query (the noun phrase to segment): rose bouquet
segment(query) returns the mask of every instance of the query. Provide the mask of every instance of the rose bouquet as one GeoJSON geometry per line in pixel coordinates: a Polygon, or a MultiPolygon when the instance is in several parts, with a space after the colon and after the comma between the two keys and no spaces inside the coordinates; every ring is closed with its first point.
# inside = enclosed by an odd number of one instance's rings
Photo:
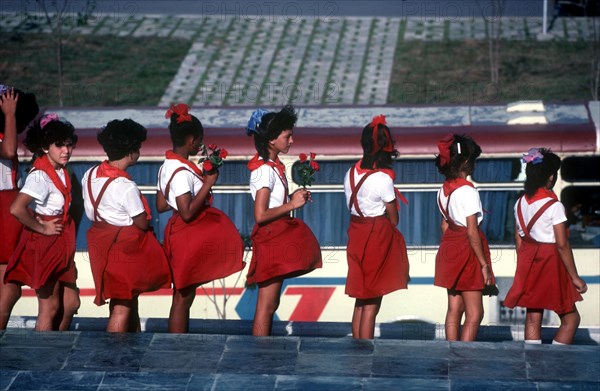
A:
{"type": "Polygon", "coordinates": [[[211,144],[207,146],[209,147],[201,146],[202,156],[199,160],[199,164],[202,164],[203,171],[207,173],[216,171],[220,167],[224,164],[224,160],[228,157],[228,151],[224,148],[220,148],[215,144],[211,144]]]}
{"type": "Polygon", "coordinates": [[[298,174],[300,179],[300,184],[305,188],[307,186],[311,186],[314,180],[314,174],[321,169],[315,159],[317,154],[311,152],[309,156],[303,153],[300,154],[299,157],[298,174]]]}

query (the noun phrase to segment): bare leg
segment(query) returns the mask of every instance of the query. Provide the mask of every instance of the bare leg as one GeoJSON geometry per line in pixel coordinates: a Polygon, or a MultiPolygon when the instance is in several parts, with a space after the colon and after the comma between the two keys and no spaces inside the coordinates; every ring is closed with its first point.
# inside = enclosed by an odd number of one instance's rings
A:
{"type": "Polygon", "coordinates": [[[543,309],[539,309],[527,308],[525,324],[524,337],[525,341],[534,341],[541,340],[541,327],[543,315],[543,309]]]}
{"type": "Polygon", "coordinates": [[[376,318],[380,308],[382,300],[382,297],[377,297],[363,300],[363,305],[362,314],[360,322],[359,338],[364,339],[374,339],[374,330],[376,318]]]}
{"type": "Polygon", "coordinates": [[[567,344],[571,344],[573,340],[576,331],[580,323],[580,316],[578,312],[576,307],[574,305],[574,310],[571,312],[565,314],[559,315],[561,321],[561,325],[558,330],[554,338],[555,341],[560,343],[567,344]]]}
{"type": "Polygon", "coordinates": [[[4,330],[7,325],[14,306],[21,296],[21,286],[11,283],[4,284],[4,277],[7,265],[2,263],[0,266],[0,330],[4,330]]]}
{"type": "Polygon", "coordinates": [[[60,322],[58,330],[63,331],[69,330],[74,316],[77,312],[81,304],[79,295],[79,291],[75,284],[71,284],[59,283],[62,289],[61,295],[62,299],[62,317],[60,318],[60,322]]]}
{"type": "Polygon", "coordinates": [[[458,341],[460,338],[460,326],[463,314],[465,311],[465,306],[463,298],[460,294],[448,291],[448,305],[446,317],[445,322],[445,332],[447,341],[458,341]]]}
{"type": "Polygon", "coordinates": [[[196,286],[192,285],[179,290],[175,289],[173,293],[172,304],[169,317],[169,333],[187,333],[189,330],[189,325],[190,309],[196,296],[196,286]]]}
{"type": "Polygon", "coordinates": [[[356,299],[353,313],[352,322],[352,334],[353,338],[357,339],[360,338],[360,325],[362,316],[363,304],[363,300],[361,299],[356,299]]]}
{"type": "Polygon", "coordinates": [[[460,341],[475,341],[477,336],[478,329],[483,318],[484,312],[482,300],[482,291],[463,291],[461,293],[465,307],[465,321],[462,328],[460,341]]]}
{"type": "Polygon", "coordinates": [[[133,305],[132,300],[111,299],[109,304],[110,310],[110,315],[107,327],[107,332],[119,332],[121,333],[129,331],[130,321],[132,315],[133,309],[132,310],[133,305]]]}
{"type": "Polygon", "coordinates": [[[275,279],[259,285],[257,304],[253,323],[252,334],[255,336],[267,336],[271,335],[273,317],[279,305],[281,291],[283,280],[279,279],[275,279]]]}
{"type": "Polygon", "coordinates": [[[48,281],[45,285],[35,291],[38,298],[38,315],[35,328],[36,331],[50,331],[54,329],[54,320],[61,306],[60,293],[61,285],[56,281],[48,281]]]}

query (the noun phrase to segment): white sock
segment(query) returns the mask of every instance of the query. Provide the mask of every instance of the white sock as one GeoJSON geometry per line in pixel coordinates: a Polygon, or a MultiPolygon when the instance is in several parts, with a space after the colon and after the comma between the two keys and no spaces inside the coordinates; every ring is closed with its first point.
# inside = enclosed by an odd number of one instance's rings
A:
{"type": "Polygon", "coordinates": [[[566,345],[568,344],[557,342],[559,341],[553,340],[552,343],[554,345],[566,345]]]}
{"type": "Polygon", "coordinates": [[[524,343],[527,344],[542,344],[542,340],[540,339],[536,339],[538,340],[525,340],[524,343]]]}

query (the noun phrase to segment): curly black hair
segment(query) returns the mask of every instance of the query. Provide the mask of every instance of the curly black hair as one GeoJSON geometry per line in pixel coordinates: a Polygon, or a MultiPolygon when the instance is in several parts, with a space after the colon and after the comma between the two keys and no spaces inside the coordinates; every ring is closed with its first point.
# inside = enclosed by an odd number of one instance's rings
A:
{"type": "Polygon", "coordinates": [[[552,186],[556,183],[558,170],[560,169],[562,159],[548,149],[542,148],[539,150],[543,157],[543,161],[537,164],[529,163],[526,164],[526,179],[524,184],[524,188],[526,195],[533,196],[539,188],[546,186],[551,176],[554,176],[552,186]]]}
{"type": "Polygon", "coordinates": [[[361,139],[361,145],[363,149],[363,155],[361,163],[361,168],[365,169],[382,168],[388,169],[392,168],[393,159],[398,156],[398,151],[395,149],[391,152],[382,151],[386,145],[388,138],[394,143],[390,130],[386,125],[378,124],[377,135],[377,142],[378,150],[375,154],[371,154],[374,145],[373,134],[373,127],[369,124],[363,128],[361,139]]]}
{"type": "Polygon", "coordinates": [[[295,126],[297,119],[297,114],[293,106],[289,105],[285,105],[279,112],[270,112],[263,115],[254,135],[255,146],[258,153],[265,161],[269,161],[269,141],[276,139],[285,130],[291,130],[295,126]]]}
{"type": "Polygon", "coordinates": [[[76,145],[78,138],[72,124],[66,121],[56,120],[52,120],[42,128],[38,120],[27,132],[24,144],[28,150],[32,152],[36,158],[44,155],[44,150],[48,150],[50,145],[54,144],[58,146],[62,146],[68,143],[76,145]]]}
{"type": "MultiPolygon", "coordinates": [[[[32,93],[27,93],[15,88],[14,90],[18,97],[17,105],[15,115],[16,119],[17,131],[19,134],[26,130],[31,123],[39,113],[39,107],[35,95],[32,93]]],[[[0,133],[4,133],[5,121],[5,114],[0,110],[0,133]]]]}
{"type": "Polygon", "coordinates": [[[97,140],[102,146],[110,161],[118,160],[133,152],[137,152],[141,147],[142,142],[146,141],[147,135],[147,131],[145,127],[138,123],[130,119],[112,120],[98,133],[97,140]]]}
{"type": "Polygon", "coordinates": [[[482,151],[480,147],[471,137],[464,135],[454,134],[454,140],[450,148],[450,162],[441,167],[440,162],[440,155],[436,156],[435,163],[440,173],[446,177],[446,179],[454,179],[460,177],[461,172],[464,171],[469,175],[473,173],[475,166],[475,160],[480,156],[482,151]],[[458,146],[460,142],[460,154],[458,146]]]}
{"type": "Polygon", "coordinates": [[[195,139],[204,136],[204,129],[202,124],[198,118],[192,115],[191,116],[191,121],[184,121],[177,123],[179,116],[177,113],[173,113],[170,118],[169,131],[173,147],[179,147],[183,146],[190,135],[195,139]]]}

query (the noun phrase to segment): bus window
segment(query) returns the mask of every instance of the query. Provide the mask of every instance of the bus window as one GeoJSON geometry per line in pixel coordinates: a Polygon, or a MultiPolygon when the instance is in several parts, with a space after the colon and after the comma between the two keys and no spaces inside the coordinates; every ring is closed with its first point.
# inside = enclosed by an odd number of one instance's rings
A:
{"type": "Polygon", "coordinates": [[[321,246],[346,246],[347,242],[347,230],[349,223],[350,215],[346,206],[345,196],[343,191],[339,191],[317,192],[311,191],[312,202],[307,203],[303,208],[296,210],[296,216],[306,222],[315,235],[321,246]]]}
{"type": "Polygon", "coordinates": [[[508,182],[522,181],[524,177],[519,178],[522,168],[520,160],[516,158],[508,158],[506,159],[479,159],[476,161],[475,170],[473,174],[473,179],[477,182],[483,183],[508,182]]]}
{"type": "Polygon", "coordinates": [[[571,182],[600,182],[600,156],[583,156],[581,157],[567,157],[562,162],[561,169],[561,173],[563,180],[571,182]]]}
{"type": "Polygon", "coordinates": [[[219,169],[219,177],[216,185],[243,185],[248,186],[250,179],[250,172],[247,167],[247,161],[228,161],[226,160],[223,165],[219,169]]]}
{"type": "Polygon", "coordinates": [[[569,240],[572,247],[589,247],[596,248],[600,247],[600,186],[570,186],[563,189],[561,195],[561,201],[565,207],[567,218],[567,222],[569,229],[569,240]]]}
{"type": "Polygon", "coordinates": [[[520,192],[503,190],[499,191],[490,191],[482,190],[479,193],[484,211],[484,217],[481,228],[489,242],[490,245],[509,245],[514,244],[514,206],[518,198],[520,192]]]}

